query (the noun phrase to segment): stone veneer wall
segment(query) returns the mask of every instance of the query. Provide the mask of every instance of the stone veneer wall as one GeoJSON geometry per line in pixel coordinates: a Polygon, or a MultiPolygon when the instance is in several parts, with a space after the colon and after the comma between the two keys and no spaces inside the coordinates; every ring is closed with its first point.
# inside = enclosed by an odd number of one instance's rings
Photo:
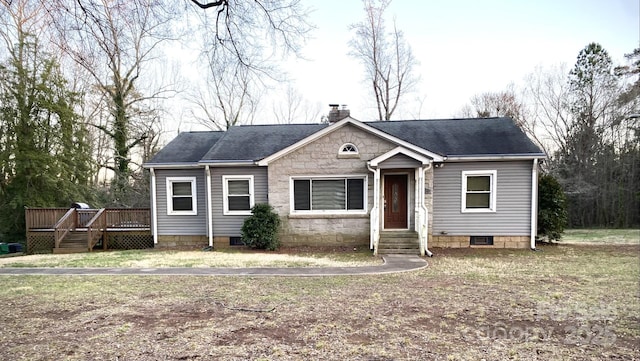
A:
{"type": "MultiPolygon", "coordinates": [[[[158,236],[158,244],[155,245],[156,248],[203,248],[208,246],[208,236],[158,236]]],[[[244,248],[244,246],[230,246],[230,237],[226,236],[213,236],[213,243],[214,249],[218,250],[223,249],[244,248]]]]}
{"type": "Polygon", "coordinates": [[[224,249],[229,249],[233,247],[230,244],[230,237],[226,236],[214,236],[213,239],[213,246],[215,250],[224,249]]]}
{"type": "Polygon", "coordinates": [[[494,244],[489,246],[485,245],[470,245],[470,236],[433,235],[429,241],[429,248],[466,248],[470,247],[475,248],[530,248],[530,237],[524,236],[493,236],[494,244]]]}
{"type": "Polygon", "coordinates": [[[271,163],[268,168],[269,190],[269,202],[280,216],[282,222],[280,240],[284,246],[353,246],[369,244],[369,214],[357,215],[290,215],[290,177],[295,176],[331,176],[368,175],[368,191],[367,208],[369,212],[373,204],[373,177],[366,167],[366,161],[374,158],[394,148],[395,145],[367,132],[350,125],[346,125],[271,163]],[[358,149],[360,157],[338,157],[339,148],[346,143],[353,143],[358,149]]]}
{"type": "Polygon", "coordinates": [[[157,248],[200,248],[208,246],[208,239],[206,236],[186,235],[158,235],[158,243],[154,246],[157,248]]]}

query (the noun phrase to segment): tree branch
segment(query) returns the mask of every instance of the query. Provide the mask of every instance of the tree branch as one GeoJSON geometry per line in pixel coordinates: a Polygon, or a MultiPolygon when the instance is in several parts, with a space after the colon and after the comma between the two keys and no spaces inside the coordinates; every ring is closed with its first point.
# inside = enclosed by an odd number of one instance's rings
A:
{"type": "Polygon", "coordinates": [[[212,7],[216,7],[221,5],[228,6],[228,0],[221,0],[210,3],[202,3],[196,0],[191,0],[192,2],[202,9],[206,9],[205,10],[212,7]]]}

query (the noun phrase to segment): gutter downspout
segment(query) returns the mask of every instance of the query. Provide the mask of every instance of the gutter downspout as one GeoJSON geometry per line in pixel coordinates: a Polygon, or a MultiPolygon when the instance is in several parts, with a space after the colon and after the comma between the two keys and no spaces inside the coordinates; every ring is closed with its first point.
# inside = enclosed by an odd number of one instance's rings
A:
{"type": "Polygon", "coordinates": [[[205,166],[206,183],[207,191],[206,189],[207,201],[207,234],[209,245],[209,247],[213,247],[213,236],[212,213],[212,208],[211,185],[211,173],[209,165],[205,166]]]}
{"type": "Polygon", "coordinates": [[[536,245],[537,225],[538,191],[538,160],[536,157],[533,161],[531,181],[532,181],[531,198],[531,223],[530,230],[531,228],[530,241],[530,247],[532,250],[536,250],[536,245]]]}
{"type": "Polygon", "coordinates": [[[423,194],[422,190],[424,186],[424,178],[423,167],[421,166],[416,169],[414,179],[415,177],[415,194],[414,198],[415,200],[414,223],[415,224],[414,229],[418,234],[419,250],[421,256],[425,256],[425,246],[423,241],[424,235],[423,229],[425,216],[424,210],[421,199],[423,194]]]}
{"type": "Polygon", "coordinates": [[[157,219],[157,206],[156,183],[156,177],[154,168],[150,168],[151,184],[151,190],[150,188],[151,196],[151,206],[152,216],[151,214],[152,220],[152,233],[154,245],[158,244],[157,219]]]}
{"type": "Polygon", "coordinates": [[[427,216],[426,218],[427,224],[423,226],[425,226],[427,230],[425,238],[425,243],[424,245],[425,253],[428,257],[432,257],[433,253],[428,249],[428,216],[429,214],[425,204],[425,194],[426,196],[425,186],[426,172],[432,168],[432,162],[429,162],[428,166],[422,170],[422,175],[421,173],[422,178],[420,190],[420,205],[423,211],[427,216]]]}
{"type": "MultiPolygon", "coordinates": [[[[368,161],[366,165],[368,170],[373,173],[374,178],[373,191],[374,189],[373,196],[374,200],[372,209],[371,211],[373,215],[369,218],[374,220],[379,223],[379,184],[380,170],[377,168],[373,169],[368,161]]],[[[377,254],[376,244],[375,240],[377,232],[371,232],[378,228],[379,224],[375,224],[371,223],[370,226],[370,249],[374,250],[374,255],[377,254]]]]}

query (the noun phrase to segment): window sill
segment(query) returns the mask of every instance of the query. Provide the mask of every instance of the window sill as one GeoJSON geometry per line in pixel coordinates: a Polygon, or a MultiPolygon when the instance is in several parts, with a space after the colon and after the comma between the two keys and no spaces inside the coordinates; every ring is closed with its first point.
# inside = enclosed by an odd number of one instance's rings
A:
{"type": "Polygon", "coordinates": [[[170,216],[197,216],[197,212],[181,212],[173,211],[171,212],[167,212],[167,215],[170,216]]]}
{"type": "Polygon", "coordinates": [[[360,159],[360,154],[356,153],[355,154],[345,153],[341,153],[343,154],[338,154],[338,159],[360,159]]]}
{"type": "Polygon", "coordinates": [[[223,215],[226,216],[248,216],[252,215],[251,211],[250,210],[248,211],[231,211],[223,212],[223,215]]]}
{"type": "Polygon", "coordinates": [[[289,214],[288,217],[290,219],[338,219],[351,218],[349,219],[367,218],[368,220],[369,216],[368,213],[356,213],[358,214],[348,213],[339,214],[333,213],[329,214],[317,213],[308,213],[304,214],[289,214]]]}
{"type": "Polygon", "coordinates": [[[496,213],[496,211],[491,209],[462,209],[461,212],[462,213],[472,214],[475,213],[496,213]]]}

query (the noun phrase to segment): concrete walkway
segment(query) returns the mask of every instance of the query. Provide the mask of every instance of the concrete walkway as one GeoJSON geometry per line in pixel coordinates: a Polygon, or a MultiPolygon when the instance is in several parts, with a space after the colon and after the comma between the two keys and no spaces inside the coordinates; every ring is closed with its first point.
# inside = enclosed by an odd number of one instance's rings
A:
{"type": "Polygon", "coordinates": [[[383,255],[384,264],[379,266],[347,267],[286,268],[179,268],[175,267],[159,268],[0,268],[0,275],[132,275],[179,275],[202,276],[292,276],[296,277],[305,276],[315,276],[365,275],[394,273],[418,270],[427,267],[427,261],[415,255],[383,255]]]}

